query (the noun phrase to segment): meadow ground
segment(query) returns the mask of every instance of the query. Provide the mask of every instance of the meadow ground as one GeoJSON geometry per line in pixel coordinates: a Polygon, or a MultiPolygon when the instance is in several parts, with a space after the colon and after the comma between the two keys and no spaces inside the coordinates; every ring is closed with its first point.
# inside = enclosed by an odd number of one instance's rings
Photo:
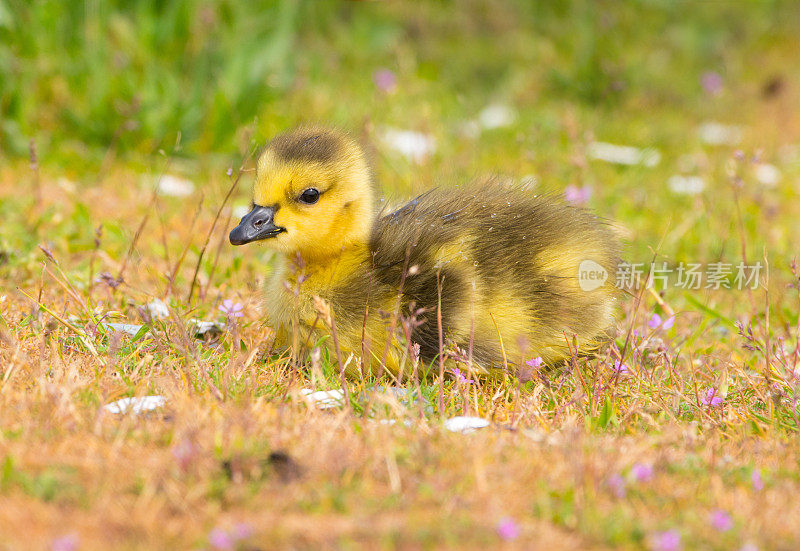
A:
{"type": "Polygon", "coordinates": [[[800,222],[800,70],[797,5],[790,3],[632,3],[462,4],[275,3],[254,14],[238,4],[166,3],[163,12],[143,1],[133,11],[12,4],[0,10],[2,138],[0,184],[0,549],[506,548],[511,549],[794,549],[800,546],[800,378],[800,273],[793,265],[800,222]],[[340,387],[335,360],[297,368],[269,349],[271,330],[261,316],[260,287],[270,272],[272,255],[263,247],[232,248],[225,239],[241,208],[247,206],[252,165],[247,153],[273,133],[309,119],[337,124],[356,132],[371,150],[377,179],[390,199],[491,174],[586,205],[614,222],[626,241],[626,261],[669,270],[669,279],[634,289],[620,304],[616,339],[592,359],[578,358],[561,368],[495,382],[429,379],[409,402],[377,387],[391,380],[349,381],[350,402],[325,408],[300,392],[340,387]],[[149,412],[115,414],[103,406],[124,397],[163,396],[165,402],[149,412]],[[443,421],[464,414],[488,419],[491,425],[468,434],[447,430],[443,421]],[[677,279],[690,264],[700,264],[698,288],[677,279]],[[760,266],[757,281],[738,279],[737,265],[760,266]],[[199,336],[198,318],[222,327],[199,336]],[[637,149],[608,149],[603,142],[637,149]]]}

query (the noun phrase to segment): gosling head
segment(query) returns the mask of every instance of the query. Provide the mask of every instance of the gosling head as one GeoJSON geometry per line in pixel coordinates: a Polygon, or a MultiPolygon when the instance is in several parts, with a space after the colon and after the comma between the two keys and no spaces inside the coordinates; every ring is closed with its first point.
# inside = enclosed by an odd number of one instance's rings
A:
{"type": "Polygon", "coordinates": [[[334,130],[315,127],[301,127],[273,139],[258,158],[253,193],[253,208],[230,233],[230,242],[237,246],[259,240],[285,254],[299,254],[306,259],[337,255],[350,245],[368,240],[373,220],[373,193],[368,165],[358,144],[344,134],[334,130]]]}

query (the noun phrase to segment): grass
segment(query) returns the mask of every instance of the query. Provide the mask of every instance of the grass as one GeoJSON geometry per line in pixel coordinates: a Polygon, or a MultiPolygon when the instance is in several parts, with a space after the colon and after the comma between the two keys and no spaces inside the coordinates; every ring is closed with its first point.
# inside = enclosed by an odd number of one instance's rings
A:
{"type": "Polygon", "coordinates": [[[790,3],[625,3],[462,4],[268,3],[257,10],[235,2],[101,3],[77,6],[0,2],[0,104],[3,110],[0,171],[0,548],[465,548],[668,549],[672,530],[685,549],[794,548],[800,541],[798,411],[798,273],[793,269],[800,191],[797,7],[790,3]],[[528,381],[461,383],[457,378],[431,379],[419,387],[420,400],[408,403],[373,388],[388,381],[349,381],[349,405],[320,410],[299,392],[340,387],[336,359],[323,357],[298,371],[269,349],[271,330],[261,315],[259,288],[270,272],[271,254],[258,246],[233,249],[226,241],[236,208],[249,202],[250,150],[277,131],[309,119],[349,127],[370,146],[376,177],[390,198],[487,175],[536,182],[537,190],[562,194],[567,185],[591,186],[590,207],[614,222],[626,238],[626,260],[637,263],[763,263],[757,289],[682,289],[638,290],[620,304],[617,339],[598,355],[528,381]],[[594,140],[659,149],[662,161],[655,166],[622,166],[593,159],[588,152],[594,140]],[[414,164],[381,140],[385,127],[409,128],[432,135],[438,148],[427,160],[414,164]],[[167,404],[146,415],[114,415],[101,406],[125,396],[164,395],[167,404]],[[517,115],[510,125],[474,134],[466,124],[491,103],[510,106],[517,115]],[[742,127],[740,143],[710,146],[697,135],[699,124],[714,120],[742,127]],[[446,431],[442,421],[464,413],[490,419],[491,427],[465,435],[446,431]],[[185,198],[153,193],[155,182],[166,175],[190,179],[197,188],[185,198]],[[706,188],[698,194],[676,194],[666,184],[676,174],[700,176],[706,188]],[[213,337],[196,339],[190,319],[227,322],[227,328],[213,337]],[[395,72],[398,86],[388,93],[377,89],[371,75],[383,67],[395,72]],[[218,308],[226,298],[243,305],[243,318],[228,318],[218,308]],[[704,90],[700,80],[709,71],[721,76],[722,90],[704,90]],[[154,319],[147,307],[157,297],[169,306],[169,316],[154,319]],[[648,326],[653,314],[676,315],[673,328],[648,326]],[[134,336],[112,330],[108,322],[143,325],[134,336]],[[780,170],[778,181],[764,184],[764,164],[780,170]],[[619,375],[612,367],[620,354],[629,371],[619,375]],[[730,529],[711,521],[729,514],[730,529]],[[723,400],[707,406],[709,388],[723,400]],[[241,172],[230,203],[224,198],[241,172]]]}

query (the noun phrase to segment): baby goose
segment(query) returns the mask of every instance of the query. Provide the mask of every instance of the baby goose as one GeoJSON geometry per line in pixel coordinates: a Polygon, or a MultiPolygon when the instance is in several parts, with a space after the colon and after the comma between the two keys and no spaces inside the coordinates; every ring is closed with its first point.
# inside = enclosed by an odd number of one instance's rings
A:
{"type": "Polygon", "coordinates": [[[336,338],[322,339],[333,354],[335,343],[344,359],[354,356],[347,370],[377,373],[382,364],[396,374],[410,354],[429,366],[444,349],[449,361],[461,361],[479,372],[518,365],[538,355],[549,365],[568,357],[574,339],[582,352],[602,342],[612,324],[616,296],[613,279],[620,249],[612,231],[591,213],[548,197],[538,196],[494,182],[454,189],[435,188],[387,215],[378,211],[369,168],[359,144],[338,131],[316,127],[303,127],[274,138],[257,160],[252,209],[229,234],[234,246],[259,240],[282,254],[268,289],[266,307],[269,319],[283,345],[316,344],[327,332],[318,310],[330,306],[336,338]],[[578,271],[606,274],[606,279],[581,280],[578,271]]]}

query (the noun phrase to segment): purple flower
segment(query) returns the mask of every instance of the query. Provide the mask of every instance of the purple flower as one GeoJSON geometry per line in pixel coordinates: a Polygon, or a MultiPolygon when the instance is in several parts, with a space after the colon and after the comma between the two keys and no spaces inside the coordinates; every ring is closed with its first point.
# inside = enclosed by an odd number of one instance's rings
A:
{"type": "Polygon", "coordinates": [[[233,171],[232,167],[229,167],[226,172],[226,175],[230,177],[233,173],[233,171]]]}
{"type": "Polygon", "coordinates": [[[709,516],[709,521],[713,528],[721,532],[729,531],[733,526],[733,522],[729,513],[721,509],[715,509],[709,516]]]}
{"type": "Polygon", "coordinates": [[[198,452],[196,446],[188,438],[184,438],[172,448],[172,454],[179,466],[181,470],[186,471],[198,456],[198,452]]]}
{"type": "Polygon", "coordinates": [[[705,92],[715,96],[721,93],[723,86],[723,79],[719,73],[712,71],[707,71],[700,76],[700,83],[705,92]]]}
{"type": "Polygon", "coordinates": [[[681,534],[676,530],[669,530],[653,534],[650,539],[650,547],[652,551],[678,551],[682,548],[681,543],[681,534]]]}
{"type": "Polygon", "coordinates": [[[375,85],[381,92],[390,93],[396,89],[397,85],[397,79],[395,73],[387,69],[379,69],[373,75],[373,81],[375,85]]]}
{"type": "Polygon", "coordinates": [[[565,189],[564,194],[566,200],[570,203],[577,205],[581,205],[588,202],[592,195],[592,188],[588,185],[580,187],[580,188],[573,184],[569,184],[565,189]]]}
{"type": "Polygon", "coordinates": [[[615,373],[622,375],[628,374],[630,370],[628,366],[620,360],[615,359],[612,369],[615,373]]]}
{"type": "Polygon", "coordinates": [[[222,550],[229,550],[234,548],[235,543],[234,539],[226,530],[219,528],[213,528],[208,535],[208,541],[212,548],[222,550]]]}
{"type": "Polygon", "coordinates": [[[764,489],[764,484],[762,479],[760,470],[754,468],[751,474],[751,482],[753,490],[760,491],[764,489]]]}
{"type": "Polygon", "coordinates": [[[514,520],[508,517],[503,517],[498,523],[496,529],[500,538],[507,541],[515,539],[520,535],[520,529],[514,520]]]}
{"type": "Polygon", "coordinates": [[[653,478],[654,470],[653,465],[646,463],[635,463],[631,469],[631,473],[634,479],[638,482],[645,482],[649,481],[653,478]]]}
{"type": "Polygon", "coordinates": [[[619,473],[615,473],[608,478],[607,483],[613,494],[618,498],[624,498],[626,495],[626,482],[623,477],[619,473]]]}
{"type": "Polygon", "coordinates": [[[79,542],[78,536],[75,534],[66,534],[68,535],[61,536],[53,540],[51,544],[51,551],[74,551],[78,548],[79,542]]]}
{"type": "Polygon", "coordinates": [[[525,362],[528,366],[534,369],[537,369],[542,366],[544,360],[540,357],[535,357],[525,362]]]}
{"type": "Polygon", "coordinates": [[[243,308],[242,304],[238,303],[234,303],[234,301],[230,299],[223,300],[223,304],[218,307],[219,310],[224,313],[230,318],[243,317],[243,308]]]}
{"type": "Polygon", "coordinates": [[[718,406],[722,404],[723,399],[718,394],[717,389],[713,388],[709,388],[707,391],[705,396],[700,400],[703,405],[710,406],[718,406]]]}
{"type": "Polygon", "coordinates": [[[675,316],[671,316],[663,320],[658,314],[654,313],[651,318],[648,322],[648,326],[652,329],[656,329],[660,327],[664,329],[664,330],[668,330],[672,328],[674,324],[674,320],[675,316]]]}
{"type": "Polygon", "coordinates": [[[457,368],[453,368],[453,371],[456,376],[457,379],[460,384],[466,384],[464,385],[474,384],[474,380],[468,378],[464,376],[464,374],[457,368]]]}

